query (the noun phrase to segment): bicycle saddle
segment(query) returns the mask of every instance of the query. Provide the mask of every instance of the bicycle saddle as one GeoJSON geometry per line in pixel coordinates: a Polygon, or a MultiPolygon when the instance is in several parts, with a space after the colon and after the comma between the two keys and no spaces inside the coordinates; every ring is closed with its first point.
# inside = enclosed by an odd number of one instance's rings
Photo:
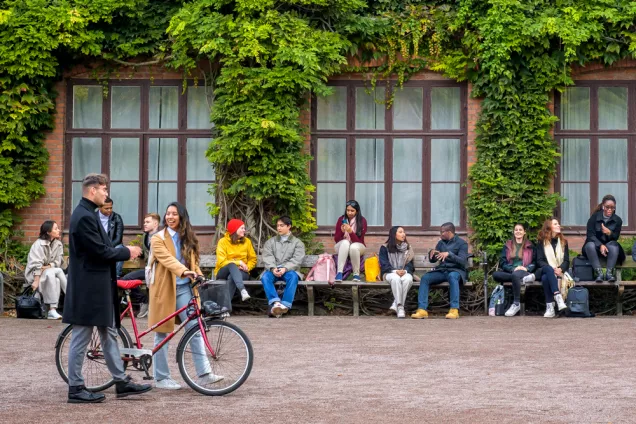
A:
{"type": "Polygon", "coordinates": [[[117,284],[118,288],[125,290],[130,290],[143,284],[145,283],[141,280],[117,280],[117,284]]]}

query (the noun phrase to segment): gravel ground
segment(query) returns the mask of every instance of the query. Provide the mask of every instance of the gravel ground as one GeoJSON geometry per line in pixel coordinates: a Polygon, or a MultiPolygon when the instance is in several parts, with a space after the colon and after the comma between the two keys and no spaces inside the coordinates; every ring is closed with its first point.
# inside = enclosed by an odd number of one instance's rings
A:
{"type": "MultiPolygon", "coordinates": [[[[0,423],[42,422],[63,423],[82,422],[119,423],[140,420],[147,422],[184,422],[187,418],[218,423],[285,423],[464,422],[468,423],[495,422],[605,423],[636,422],[636,398],[633,355],[635,320],[631,318],[549,319],[538,317],[509,318],[464,317],[457,321],[430,319],[426,321],[400,320],[384,317],[288,317],[282,320],[257,317],[232,317],[231,321],[245,330],[254,345],[255,361],[251,375],[244,385],[232,394],[222,397],[203,397],[187,387],[177,392],[154,390],[146,395],[116,401],[113,388],[106,391],[107,401],[96,405],[75,405],[66,403],[67,388],[54,366],[54,343],[64,324],[43,320],[37,321],[0,318],[0,423]]],[[[171,363],[174,379],[181,381],[176,363],[171,363]]],[[[169,356],[174,359],[174,341],[169,356]]]]}

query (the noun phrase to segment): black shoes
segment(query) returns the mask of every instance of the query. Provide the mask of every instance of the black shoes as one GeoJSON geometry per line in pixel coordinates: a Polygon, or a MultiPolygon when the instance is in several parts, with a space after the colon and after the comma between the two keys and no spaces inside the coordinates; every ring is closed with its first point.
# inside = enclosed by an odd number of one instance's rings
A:
{"type": "Polygon", "coordinates": [[[124,381],[120,381],[116,382],[116,397],[119,398],[128,397],[126,396],[141,394],[150,391],[153,387],[149,384],[137,384],[133,382],[129,375],[124,381]]]}
{"type": "Polygon", "coordinates": [[[606,274],[606,278],[608,282],[614,282],[616,281],[616,277],[614,275],[614,269],[612,269],[608,268],[606,274]]]}
{"type": "Polygon", "coordinates": [[[596,270],[595,268],[596,278],[596,282],[598,283],[603,282],[604,278],[604,276],[602,268],[597,268],[596,270]]]}
{"type": "Polygon", "coordinates": [[[90,392],[86,390],[85,386],[69,386],[68,398],[67,403],[99,403],[105,401],[105,395],[100,393],[96,393],[90,392]]]}

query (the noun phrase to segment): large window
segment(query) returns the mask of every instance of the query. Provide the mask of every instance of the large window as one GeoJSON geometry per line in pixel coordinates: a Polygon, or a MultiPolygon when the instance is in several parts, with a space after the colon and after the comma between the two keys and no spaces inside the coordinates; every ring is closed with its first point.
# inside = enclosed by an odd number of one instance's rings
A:
{"type": "Polygon", "coordinates": [[[72,186],[66,193],[66,215],[68,216],[81,197],[81,182],[86,173],[99,172],[109,175],[111,182],[109,191],[114,203],[114,210],[122,215],[126,227],[140,228],[145,214],[152,211],[163,215],[168,202],[178,201],[187,206],[192,223],[199,228],[212,227],[215,221],[207,212],[206,203],[215,201],[207,190],[215,178],[213,169],[205,154],[211,139],[210,94],[205,87],[189,85],[184,93],[181,81],[166,81],[156,82],[132,80],[123,82],[114,82],[105,87],[92,81],[73,81],[68,90],[68,100],[66,134],[66,186],[72,186]]]}
{"type": "Polygon", "coordinates": [[[443,81],[415,81],[407,83],[403,89],[396,88],[393,104],[389,109],[384,103],[389,91],[387,87],[379,85],[372,91],[362,81],[332,82],[334,92],[330,97],[314,97],[312,111],[312,153],[314,158],[311,171],[316,190],[315,199],[317,211],[316,216],[319,227],[331,228],[344,211],[346,199],[357,199],[371,230],[383,231],[394,225],[426,230],[435,229],[445,222],[450,221],[465,229],[465,215],[461,212],[466,191],[462,185],[466,177],[466,90],[465,86],[443,81]]]}
{"type": "Polygon", "coordinates": [[[557,181],[561,196],[566,199],[560,206],[559,211],[563,226],[580,227],[585,226],[592,210],[606,194],[613,194],[617,200],[617,213],[622,219],[625,226],[633,230],[635,218],[634,196],[630,194],[634,187],[635,174],[633,165],[636,146],[636,121],[634,103],[636,91],[636,84],[629,82],[602,81],[598,82],[580,82],[574,87],[566,88],[563,93],[557,94],[556,112],[560,119],[555,129],[556,138],[561,150],[561,160],[557,181]]]}

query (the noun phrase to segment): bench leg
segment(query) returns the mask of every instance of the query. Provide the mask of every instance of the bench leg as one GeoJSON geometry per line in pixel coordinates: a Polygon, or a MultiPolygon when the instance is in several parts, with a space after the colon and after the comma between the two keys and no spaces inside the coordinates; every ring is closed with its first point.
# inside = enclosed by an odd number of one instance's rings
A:
{"type": "Polygon", "coordinates": [[[314,305],[315,307],[314,287],[312,286],[307,286],[306,289],[307,289],[308,309],[308,316],[314,316],[314,305]]]}
{"type": "Polygon", "coordinates": [[[619,285],[618,287],[617,300],[617,316],[622,316],[623,314],[622,305],[623,307],[623,299],[624,289],[625,289],[624,285],[619,285]]]}
{"type": "Polygon", "coordinates": [[[525,301],[526,289],[526,285],[524,284],[522,284],[520,288],[520,314],[521,316],[525,316],[525,301]]]}
{"type": "Polygon", "coordinates": [[[357,317],[358,315],[359,317],[359,290],[357,286],[353,286],[352,288],[353,308],[353,315],[357,317]]]}

